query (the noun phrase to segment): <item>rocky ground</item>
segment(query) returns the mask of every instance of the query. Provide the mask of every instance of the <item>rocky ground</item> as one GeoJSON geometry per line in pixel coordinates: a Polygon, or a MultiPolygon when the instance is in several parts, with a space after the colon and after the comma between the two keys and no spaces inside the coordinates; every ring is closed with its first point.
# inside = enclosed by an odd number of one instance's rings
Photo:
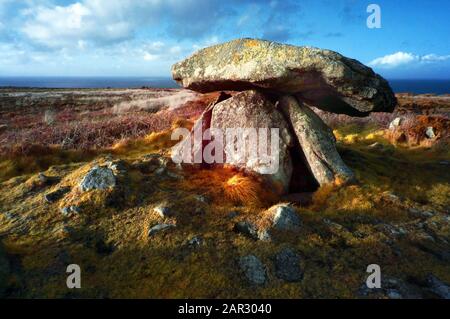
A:
{"type": "Polygon", "coordinates": [[[322,187],[314,191],[291,194],[283,198],[276,197],[255,177],[228,167],[207,169],[176,165],[170,160],[171,130],[180,126],[189,127],[218,93],[198,94],[182,90],[33,90],[1,89],[0,94],[0,237],[0,296],[10,298],[132,298],[241,298],[450,298],[450,182],[449,123],[450,101],[447,96],[430,96],[398,95],[399,104],[393,113],[374,113],[363,119],[315,110],[334,131],[342,159],[356,172],[357,185],[322,187]],[[82,272],[82,289],[69,290],[66,286],[66,267],[70,264],[79,264],[82,272]],[[373,290],[365,286],[368,264],[379,264],[382,272],[382,288],[373,290]]]}

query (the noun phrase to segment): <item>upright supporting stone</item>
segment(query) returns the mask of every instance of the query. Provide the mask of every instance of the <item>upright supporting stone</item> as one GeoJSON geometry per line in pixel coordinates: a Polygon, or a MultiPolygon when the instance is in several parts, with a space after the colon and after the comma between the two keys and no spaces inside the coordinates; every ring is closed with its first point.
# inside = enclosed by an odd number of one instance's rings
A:
{"type": "Polygon", "coordinates": [[[339,181],[345,183],[354,181],[355,177],[351,169],[346,166],[337,151],[335,138],[331,129],[308,107],[304,104],[299,102],[294,96],[286,95],[280,98],[278,106],[292,126],[305,155],[309,167],[314,177],[320,185],[337,182],[339,181]]]}

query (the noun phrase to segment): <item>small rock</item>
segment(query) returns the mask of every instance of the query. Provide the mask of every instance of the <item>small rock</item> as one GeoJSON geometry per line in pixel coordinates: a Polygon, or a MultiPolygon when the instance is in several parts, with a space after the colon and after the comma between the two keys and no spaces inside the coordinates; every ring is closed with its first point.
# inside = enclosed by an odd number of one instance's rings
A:
{"type": "Polygon", "coordinates": [[[0,133],[2,133],[8,129],[8,125],[4,124],[1,124],[0,127],[0,133]]]}
{"type": "Polygon", "coordinates": [[[79,185],[80,188],[83,192],[96,189],[103,190],[114,187],[116,184],[116,180],[115,176],[111,168],[100,166],[95,166],[90,169],[88,173],[83,178],[79,185]]]}
{"type": "Polygon", "coordinates": [[[425,133],[426,136],[430,139],[432,139],[436,137],[433,127],[427,127],[425,133]]]}
{"type": "Polygon", "coordinates": [[[46,183],[48,182],[48,177],[41,172],[38,174],[38,178],[40,182],[45,184],[46,183]]]}
{"type": "Polygon", "coordinates": [[[41,184],[46,185],[51,185],[56,183],[60,181],[60,178],[55,176],[48,176],[41,172],[38,175],[38,179],[41,184]]]}
{"type": "Polygon", "coordinates": [[[173,224],[158,224],[150,228],[148,232],[148,236],[150,237],[157,233],[161,231],[167,230],[167,229],[175,227],[175,225],[173,224]]]}
{"type": "Polygon", "coordinates": [[[256,256],[252,255],[240,257],[239,262],[239,266],[247,279],[251,283],[257,285],[261,285],[265,283],[267,279],[266,268],[262,263],[256,256]]]}
{"type": "Polygon", "coordinates": [[[44,197],[45,201],[49,203],[53,203],[58,200],[62,198],[66,193],[70,192],[71,188],[69,187],[62,187],[52,192],[45,194],[44,197]]]}
{"type": "Polygon", "coordinates": [[[116,160],[114,161],[108,161],[106,164],[108,167],[109,168],[115,172],[120,173],[121,173],[126,171],[126,162],[122,160],[116,160]]]}
{"type": "Polygon", "coordinates": [[[400,126],[401,123],[403,119],[400,117],[395,118],[393,121],[390,122],[389,127],[390,130],[393,130],[400,126]]]}
{"type": "Polygon", "coordinates": [[[236,232],[241,233],[255,240],[270,241],[271,237],[267,230],[258,230],[257,226],[248,221],[242,221],[235,224],[234,229],[236,232]]]}
{"type": "Polygon", "coordinates": [[[60,212],[65,216],[66,216],[70,215],[70,211],[69,207],[64,207],[60,209],[60,212]]]}
{"type": "Polygon", "coordinates": [[[367,148],[379,151],[383,149],[383,145],[381,143],[377,142],[374,143],[367,146],[369,147],[367,148]]]}
{"type": "Polygon", "coordinates": [[[196,195],[195,198],[196,200],[202,203],[206,203],[208,202],[206,197],[202,195],[196,195]]]}
{"type": "Polygon", "coordinates": [[[388,191],[389,192],[385,192],[382,194],[384,194],[387,200],[394,202],[396,202],[400,200],[400,197],[393,193],[388,191]]]}
{"type": "Polygon", "coordinates": [[[399,291],[395,289],[387,289],[386,294],[388,298],[393,299],[402,299],[403,297],[399,291]]]}
{"type": "MultiPolygon", "coordinates": [[[[184,178],[183,176],[175,173],[171,171],[167,171],[166,174],[169,177],[173,179],[180,180],[184,178]]],[[[161,174],[163,172],[159,173],[158,172],[159,168],[156,172],[157,174],[161,174]]]]}
{"type": "Polygon", "coordinates": [[[424,218],[429,218],[433,216],[434,216],[434,212],[430,211],[423,211],[417,208],[413,207],[411,207],[408,211],[413,217],[424,218]]]}
{"type": "Polygon", "coordinates": [[[263,230],[259,230],[258,233],[257,238],[262,241],[272,241],[272,238],[268,230],[266,229],[261,229],[263,230]]]}
{"type": "Polygon", "coordinates": [[[73,214],[79,214],[81,210],[80,209],[78,206],[72,205],[73,206],[64,207],[60,209],[61,213],[65,216],[69,216],[73,214]]]}
{"type": "Polygon", "coordinates": [[[257,231],[257,227],[253,224],[247,221],[243,221],[236,223],[234,226],[234,230],[239,233],[241,233],[250,237],[254,239],[257,239],[258,237],[257,231]]]}
{"type": "Polygon", "coordinates": [[[227,214],[227,218],[232,219],[238,216],[239,214],[239,212],[235,211],[233,211],[227,214]]]}
{"type": "Polygon", "coordinates": [[[291,282],[297,282],[302,279],[303,273],[300,268],[300,256],[291,249],[289,248],[285,248],[275,255],[274,259],[275,273],[277,277],[286,281],[291,282]]]}
{"type": "Polygon", "coordinates": [[[433,293],[439,297],[445,299],[450,299],[450,286],[443,282],[433,275],[429,275],[427,278],[427,285],[432,293],[433,293]]]}
{"type": "Polygon", "coordinates": [[[160,217],[165,218],[169,217],[173,215],[170,208],[166,206],[162,205],[160,205],[156,207],[155,206],[154,210],[160,217]]]}
{"type": "Polygon", "coordinates": [[[203,244],[203,240],[200,236],[196,236],[194,237],[189,240],[188,241],[188,245],[191,247],[197,247],[201,246],[202,242],[203,244]]]}
{"type": "Polygon", "coordinates": [[[73,205],[69,207],[71,208],[70,209],[73,213],[78,214],[82,211],[81,210],[79,206],[73,205]]]}
{"type": "Polygon", "coordinates": [[[286,205],[281,205],[275,208],[275,212],[273,216],[273,228],[280,230],[292,230],[297,228],[301,226],[301,222],[300,218],[293,207],[286,205]]]}

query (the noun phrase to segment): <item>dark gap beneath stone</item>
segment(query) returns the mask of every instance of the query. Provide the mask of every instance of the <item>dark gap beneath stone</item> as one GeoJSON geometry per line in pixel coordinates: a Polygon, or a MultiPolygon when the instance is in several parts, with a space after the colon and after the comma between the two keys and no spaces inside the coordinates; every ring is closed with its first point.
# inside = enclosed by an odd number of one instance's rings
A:
{"type": "Polygon", "coordinates": [[[318,183],[310,171],[307,165],[305,156],[299,143],[296,139],[294,142],[295,143],[294,147],[290,149],[290,153],[292,161],[293,166],[293,170],[289,188],[289,193],[295,193],[312,192],[316,191],[319,187],[318,183]]]}

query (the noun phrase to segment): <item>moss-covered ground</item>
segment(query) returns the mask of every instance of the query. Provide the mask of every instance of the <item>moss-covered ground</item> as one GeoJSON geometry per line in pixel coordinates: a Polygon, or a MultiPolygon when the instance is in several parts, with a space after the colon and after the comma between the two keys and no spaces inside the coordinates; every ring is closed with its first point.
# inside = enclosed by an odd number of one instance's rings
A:
{"type": "Polygon", "coordinates": [[[0,234],[4,253],[9,261],[10,270],[4,283],[3,296],[11,298],[258,298],[358,298],[367,277],[366,266],[373,263],[381,265],[382,276],[395,278],[419,288],[423,286],[427,275],[432,274],[445,282],[450,283],[450,218],[450,177],[448,148],[410,148],[392,145],[381,132],[369,127],[346,126],[335,130],[342,159],[356,172],[359,181],[357,185],[321,187],[314,195],[312,205],[295,207],[304,224],[298,232],[276,235],[272,242],[255,241],[233,231],[233,226],[238,221],[257,217],[275,201],[259,186],[258,181],[229,169],[206,170],[190,168],[181,170],[169,165],[165,173],[160,174],[140,168],[137,163],[145,161],[145,156],[152,153],[167,156],[172,142],[168,141],[169,130],[81,157],[82,153],[62,152],[1,163],[2,179],[0,186],[0,234]],[[120,189],[113,191],[92,191],[81,194],[75,186],[95,161],[100,164],[111,159],[123,159],[127,172],[119,178],[120,189]],[[289,283],[274,277],[272,256],[287,245],[300,253],[303,275],[301,282],[289,283]],[[256,287],[248,284],[237,266],[237,258],[249,254],[257,255],[268,268],[269,283],[256,287]],[[82,269],[82,289],[69,290],[66,285],[66,266],[77,263],[82,269]],[[45,203],[43,195],[62,186],[70,186],[73,190],[56,203],[45,203]],[[163,220],[152,209],[160,203],[169,203],[176,215],[163,220]],[[150,237],[146,236],[149,227],[163,221],[177,226],[150,237]],[[41,170],[48,176],[57,176],[62,179],[54,185],[42,185],[37,176],[41,170]],[[70,216],[61,215],[60,208],[72,204],[80,205],[81,213],[70,216]],[[186,242],[194,236],[203,238],[201,246],[191,247],[186,242]],[[416,211],[432,213],[425,216],[417,215],[416,211]],[[234,184],[242,191],[233,191],[234,184]],[[376,142],[382,146],[371,147],[376,142]]]}

